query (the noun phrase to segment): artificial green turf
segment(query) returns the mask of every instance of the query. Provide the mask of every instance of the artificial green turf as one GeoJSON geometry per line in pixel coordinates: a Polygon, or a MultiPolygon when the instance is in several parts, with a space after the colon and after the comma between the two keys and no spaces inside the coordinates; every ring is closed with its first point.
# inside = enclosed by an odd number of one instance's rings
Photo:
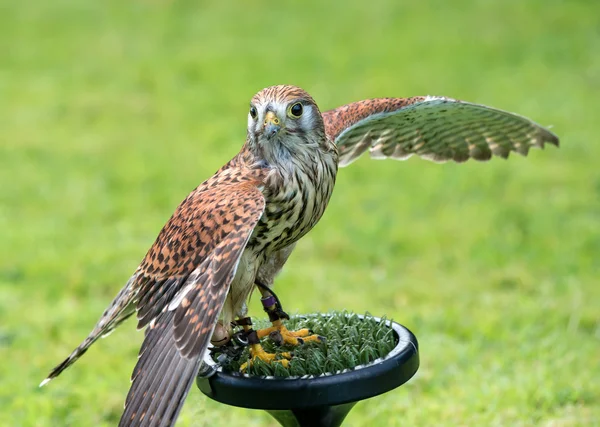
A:
{"type": "MultiPolygon", "coordinates": [[[[600,176],[599,172],[600,2],[587,0],[326,1],[274,2],[0,0],[0,426],[113,426],[119,418],[142,337],[131,321],[105,340],[98,342],[76,365],[41,390],[36,386],[89,332],[112,297],[128,279],[179,201],[236,153],[244,140],[249,97],[270,84],[293,83],[308,90],[324,110],[362,98],[385,96],[444,95],[518,112],[552,128],[561,137],[561,149],[532,150],[527,158],[439,165],[415,158],[402,162],[361,160],[340,171],[332,200],[321,222],[298,245],[275,287],[288,314],[345,309],[388,316],[410,328],[420,341],[421,368],[414,379],[397,390],[358,404],[345,421],[347,426],[380,425],[390,426],[595,425],[600,418],[600,176]]],[[[263,413],[218,405],[193,388],[180,417],[181,426],[275,426],[263,413]]],[[[250,305],[250,315],[263,313],[256,297],[250,305]]]]}
{"type": "MultiPolygon", "coordinates": [[[[318,376],[326,373],[333,374],[362,365],[366,365],[380,358],[384,358],[397,345],[397,339],[386,318],[376,319],[368,313],[362,318],[356,314],[343,311],[299,316],[295,316],[285,322],[285,326],[291,331],[307,328],[314,333],[325,338],[322,342],[307,342],[300,346],[278,345],[268,338],[260,341],[266,352],[277,354],[278,359],[283,359],[281,353],[291,352],[293,356],[290,361],[289,367],[285,368],[279,363],[266,364],[258,358],[246,368],[245,373],[251,376],[297,377],[307,375],[318,376]]],[[[219,360],[219,355],[224,352],[215,352],[212,358],[220,363],[224,371],[239,372],[241,365],[250,359],[249,347],[245,347],[242,353],[219,360]]],[[[267,327],[271,324],[265,319],[253,321],[255,329],[267,327]]]]}

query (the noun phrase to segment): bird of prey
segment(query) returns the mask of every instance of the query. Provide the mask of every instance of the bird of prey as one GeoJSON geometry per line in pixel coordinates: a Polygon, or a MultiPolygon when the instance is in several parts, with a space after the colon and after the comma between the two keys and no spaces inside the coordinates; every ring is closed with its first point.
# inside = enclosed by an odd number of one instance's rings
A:
{"type": "Polygon", "coordinates": [[[247,120],[247,138],[239,153],[187,196],[177,208],[134,273],[104,313],[88,337],[60,364],[54,368],[42,385],[54,378],[78,359],[98,338],[106,335],[132,314],[137,313],[138,329],[145,328],[145,333],[120,426],[172,426],[175,422],[217,325],[229,325],[232,321],[241,326],[250,344],[252,357],[287,366],[288,359],[277,359],[262,349],[259,339],[275,331],[288,345],[322,339],[306,330],[288,331],[282,322],[286,315],[271,289],[275,278],[298,241],[315,226],[324,212],[334,188],[338,166],[347,166],[367,150],[376,159],[389,158],[402,160],[414,155],[439,162],[447,161],[488,160],[494,155],[507,158],[511,150],[525,156],[531,147],[543,148],[545,143],[558,146],[558,138],[548,130],[521,116],[484,106],[443,97],[388,98],[359,101],[322,113],[310,94],[295,86],[279,85],[260,90],[251,100],[247,120]],[[261,291],[263,304],[273,327],[253,331],[245,303],[256,286],[261,291]]]}

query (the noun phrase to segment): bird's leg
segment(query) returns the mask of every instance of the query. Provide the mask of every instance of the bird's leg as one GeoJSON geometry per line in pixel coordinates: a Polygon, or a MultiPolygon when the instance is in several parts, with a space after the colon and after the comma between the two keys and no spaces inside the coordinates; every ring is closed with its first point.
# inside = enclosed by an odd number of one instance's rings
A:
{"type": "Polygon", "coordinates": [[[286,369],[289,365],[289,359],[293,356],[288,351],[280,354],[284,359],[276,359],[277,355],[266,352],[260,343],[261,339],[267,336],[276,343],[280,345],[286,344],[296,346],[311,341],[324,342],[325,338],[321,336],[312,334],[312,331],[306,328],[295,331],[289,331],[282,323],[282,319],[289,319],[289,316],[283,310],[280,302],[276,294],[267,286],[257,280],[255,283],[258,287],[262,296],[261,301],[272,325],[271,327],[257,330],[252,329],[252,323],[250,318],[241,318],[236,321],[237,325],[242,326],[248,341],[250,347],[251,359],[247,362],[241,365],[240,371],[244,372],[253,362],[257,357],[267,363],[281,363],[286,369]]]}
{"type": "Polygon", "coordinates": [[[250,349],[251,359],[240,366],[240,371],[244,372],[247,368],[257,358],[267,363],[281,363],[286,369],[289,365],[289,360],[291,357],[291,353],[287,352],[279,354],[284,358],[278,360],[276,354],[266,352],[260,343],[260,339],[257,332],[252,327],[251,318],[247,317],[236,320],[236,324],[242,326],[242,327],[247,338],[250,349]]]}
{"type": "Polygon", "coordinates": [[[279,345],[286,344],[295,346],[310,341],[324,341],[324,337],[312,334],[312,331],[306,328],[295,331],[290,331],[282,324],[282,319],[289,319],[289,317],[282,309],[280,301],[274,292],[268,287],[256,280],[256,285],[258,286],[262,296],[261,301],[265,310],[269,317],[269,319],[272,323],[272,327],[256,330],[258,340],[268,336],[279,345]]]}

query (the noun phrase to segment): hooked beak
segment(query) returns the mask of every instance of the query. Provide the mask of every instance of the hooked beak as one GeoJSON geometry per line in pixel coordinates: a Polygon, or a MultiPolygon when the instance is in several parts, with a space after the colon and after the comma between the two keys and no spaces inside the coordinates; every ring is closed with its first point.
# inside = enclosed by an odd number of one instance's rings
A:
{"type": "Polygon", "coordinates": [[[268,137],[266,138],[271,138],[275,136],[279,132],[281,128],[281,123],[276,114],[271,111],[268,111],[265,117],[264,124],[264,134],[268,137]]]}

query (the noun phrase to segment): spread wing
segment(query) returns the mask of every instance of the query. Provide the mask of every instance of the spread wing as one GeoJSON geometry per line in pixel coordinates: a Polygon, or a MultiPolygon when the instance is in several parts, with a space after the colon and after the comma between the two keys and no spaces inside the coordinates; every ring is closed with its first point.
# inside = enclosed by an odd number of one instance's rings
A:
{"type": "Polygon", "coordinates": [[[209,184],[207,189],[192,193],[180,206],[161,232],[137,272],[140,283],[137,300],[139,327],[148,326],[137,364],[132,375],[132,385],[126,400],[125,409],[120,422],[120,426],[169,426],[174,423],[197,373],[203,355],[211,336],[245,246],[264,210],[265,202],[262,194],[254,183],[209,184]]]}
{"type": "Polygon", "coordinates": [[[421,157],[438,162],[450,160],[462,162],[472,158],[483,161],[488,160],[494,155],[507,158],[512,150],[526,156],[530,147],[543,148],[545,143],[559,146],[558,137],[545,128],[522,116],[485,106],[442,97],[428,97],[370,99],[353,103],[322,113],[327,135],[338,147],[340,157],[339,166],[345,166],[356,160],[364,151],[369,151],[372,158],[379,159],[389,158],[404,160],[415,154],[421,157]]]}

